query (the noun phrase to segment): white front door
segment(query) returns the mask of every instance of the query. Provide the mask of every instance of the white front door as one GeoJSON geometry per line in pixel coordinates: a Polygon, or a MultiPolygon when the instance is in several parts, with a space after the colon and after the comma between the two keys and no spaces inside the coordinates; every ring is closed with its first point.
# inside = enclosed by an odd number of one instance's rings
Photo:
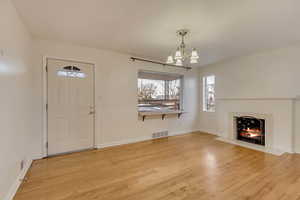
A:
{"type": "Polygon", "coordinates": [[[48,73],[47,71],[48,99],[48,155],[51,155],[93,148],[94,146],[94,72],[92,64],[81,63],[52,59],[48,59],[47,62],[48,73]]]}

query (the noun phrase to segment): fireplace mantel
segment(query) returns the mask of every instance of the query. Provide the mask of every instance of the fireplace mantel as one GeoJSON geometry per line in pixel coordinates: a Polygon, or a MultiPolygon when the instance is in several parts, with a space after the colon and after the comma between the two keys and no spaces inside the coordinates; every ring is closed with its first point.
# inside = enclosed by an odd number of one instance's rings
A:
{"type": "Polygon", "coordinates": [[[300,97],[292,98],[277,97],[277,98],[275,97],[273,98],[216,98],[216,101],[241,101],[239,100],[248,101],[254,101],[258,100],[263,101],[272,101],[270,100],[275,101],[288,100],[295,101],[300,100],[300,97]]]}

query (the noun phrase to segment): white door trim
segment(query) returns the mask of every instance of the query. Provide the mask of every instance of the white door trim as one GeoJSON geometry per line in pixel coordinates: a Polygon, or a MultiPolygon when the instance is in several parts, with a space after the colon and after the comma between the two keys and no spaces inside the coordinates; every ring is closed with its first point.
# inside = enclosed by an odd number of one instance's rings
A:
{"type": "Polygon", "coordinates": [[[48,59],[53,59],[65,61],[70,62],[75,62],[89,64],[93,65],[93,74],[94,72],[93,86],[94,104],[96,113],[94,116],[94,128],[93,126],[94,134],[93,132],[94,138],[93,145],[95,149],[96,147],[96,133],[95,135],[96,129],[96,123],[95,125],[96,120],[97,108],[95,100],[95,92],[96,92],[95,88],[96,76],[95,78],[96,68],[96,64],[92,62],[80,61],[82,60],[74,59],[49,56],[43,56],[42,67],[42,91],[43,95],[42,104],[42,132],[42,139],[41,143],[42,147],[42,153],[41,158],[44,158],[48,156],[47,146],[48,140],[48,121],[47,112],[46,108],[48,100],[48,94],[47,96],[48,91],[47,76],[47,69],[46,71],[47,63],[48,59]]]}

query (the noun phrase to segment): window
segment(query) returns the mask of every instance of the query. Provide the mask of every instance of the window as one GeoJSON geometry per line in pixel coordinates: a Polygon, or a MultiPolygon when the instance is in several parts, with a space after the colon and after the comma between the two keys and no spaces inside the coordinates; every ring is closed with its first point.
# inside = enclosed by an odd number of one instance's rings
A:
{"type": "Polygon", "coordinates": [[[138,107],[139,111],[152,111],[175,110],[181,110],[182,108],[181,104],[182,104],[181,98],[182,94],[182,88],[181,86],[183,77],[180,75],[155,72],[147,72],[143,71],[138,73],[138,107]]]}
{"type": "Polygon", "coordinates": [[[81,72],[76,72],[63,70],[59,70],[58,72],[57,70],[57,75],[60,76],[65,77],[80,78],[84,78],[86,77],[85,73],[81,72]]]}
{"type": "Polygon", "coordinates": [[[211,75],[213,76],[207,76],[203,77],[203,111],[210,112],[215,112],[215,76],[211,75]]]}
{"type": "Polygon", "coordinates": [[[58,76],[66,77],[79,78],[84,78],[86,77],[85,73],[81,72],[80,68],[79,68],[75,66],[66,66],[62,68],[64,69],[62,70],[58,70],[57,73],[58,76]]]}

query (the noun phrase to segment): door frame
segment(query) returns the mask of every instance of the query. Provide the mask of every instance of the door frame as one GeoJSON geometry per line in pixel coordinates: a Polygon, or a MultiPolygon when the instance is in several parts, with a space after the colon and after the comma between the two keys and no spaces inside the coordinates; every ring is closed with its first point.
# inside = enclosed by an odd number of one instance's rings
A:
{"type": "Polygon", "coordinates": [[[95,86],[96,79],[95,81],[96,75],[95,77],[96,69],[96,64],[92,62],[83,61],[76,59],[63,58],[59,57],[47,56],[43,56],[42,67],[42,96],[43,96],[42,103],[42,142],[42,154],[41,158],[49,157],[48,156],[48,114],[47,110],[48,98],[48,79],[47,64],[49,59],[59,60],[67,62],[74,62],[93,65],[92,66],[93,72],[93,100],[95,113],[93,119],[93,148],[96,148],[96,133],[95,135],[96,129],[96,119],[97,109],[95,99],[96,95],[95,93],[96,91],[95,86]]]}

